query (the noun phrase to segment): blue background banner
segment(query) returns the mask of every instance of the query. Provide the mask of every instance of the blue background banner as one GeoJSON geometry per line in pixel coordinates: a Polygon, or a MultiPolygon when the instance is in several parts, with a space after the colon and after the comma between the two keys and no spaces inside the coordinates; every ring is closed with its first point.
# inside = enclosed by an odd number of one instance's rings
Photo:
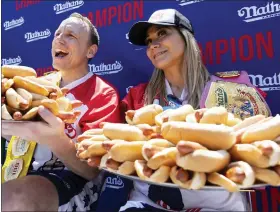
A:
{"type": "MultiPolygon", "coordinates": [[[[154,10],[166,8],[175,8],[189,18],[193,24],[196,38],[202,51],[203,61],[211,73],[224,71],[239,70],[246,70],[249,74],[252,83],[267,93],[266,99],[274,115],[280,112],[280,2],[276,0],[240,1],[187,0],[145,1],[141,0],[127,1],[105,1],[87,0],[65,1],[35,0],[2,0],[2,53],[1,64],[18,64],[32,67],[37,70],[39,75],[52,70],[51,43],[55,32],[61,21],[74,12],[78,12],[88,17],[97,28],[101,37],[101,41],[98,53],[88,66],[90,71],[100,75],[117,87],[122,98],[131,87],[143,82],[147,82],[153,70],[153,66],[147,58],[145,49],[134,45],[130,44],[127,38],[127,33],[134,22],[142,20],[147,20],[154,10]]],[[[279,210],[280,197],[272,199],[272,195],[267,195],[268,201],[277,200],[275,211],[279,210]]],[[[260,211],[272,210],[272,204],[269,203],[266,210],[262,205],[258,207],[260,211]]],[[[255,195],[260,199],[263,195],[255,195]]]]}

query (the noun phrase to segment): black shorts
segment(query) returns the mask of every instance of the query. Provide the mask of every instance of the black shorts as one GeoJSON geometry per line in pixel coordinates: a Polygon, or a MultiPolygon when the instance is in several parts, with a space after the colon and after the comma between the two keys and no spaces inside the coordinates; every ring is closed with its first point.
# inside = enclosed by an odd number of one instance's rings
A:
{"type": "Polygon", "coordinates": [[[96,207],[102,182],[89,181],[77,175],[70,171],[66,170],[61,171],[53,171],[49,172],[45,171],[33,171],[28,173],[28,175],[35,175],[42,176],[46,178],[52,182],[55,186],[58,193],[59,199],[59,211],[63,210],[64,211],[88,211],[86,210],[94,211],[96,207]]]}

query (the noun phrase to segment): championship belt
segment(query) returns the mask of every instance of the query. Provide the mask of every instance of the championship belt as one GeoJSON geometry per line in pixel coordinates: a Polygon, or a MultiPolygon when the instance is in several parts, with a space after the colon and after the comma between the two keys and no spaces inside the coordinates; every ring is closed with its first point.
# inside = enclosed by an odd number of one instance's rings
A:
{"type": "MultiPolygon", "coordinates": [[[[8,145],[5,162],[3,166],[2,167],[2,183],[7,181],[26,176],[35,151],[36,145],[37,143],[34,141],[28,141],[21,138],[17,136],[12,136],[12,137],[8,145]]],[[[59,86],[60,80],[61,80],[61,76],[59,72],[49,72],[45,74],[43,78],[54,82],[59,86]]]]}
{"type": "Polygon", "coordinates": [[[261,94],[257,90],[250,82],[248,75],[245,71],[234,71],[230,72],[219,72],[214,75],[216,76],[211,76],[211,80],[207,84],[203,92],[202,97],[200,103],[200,108],[209,108],[217,106],[221,106],[226,107],[227,111],[232,113],[238,118],[243,119],[259,114],[265,115],[267,117],[271,115],[271,112],[267,104],[261,94]]]}

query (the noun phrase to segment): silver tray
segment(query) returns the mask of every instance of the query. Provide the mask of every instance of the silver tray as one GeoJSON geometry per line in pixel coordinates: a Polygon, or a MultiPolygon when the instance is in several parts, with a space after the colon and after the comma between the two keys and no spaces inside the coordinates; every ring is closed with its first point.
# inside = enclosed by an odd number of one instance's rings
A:
{"type": "MultiPolygon", "coordinates": [[[[110,173],[117,175],[121,177],[135,181],[143,182],[149,184],[165,187],[176,188],[184,189],[188,190],[188,189],[180,187],[180,186],[173,183],[159,183],[143,180],[136,176],[125,175],[117,173],[113,171],[109,170],[105,168],[100,168],[103,170],[110,173]]],[[[256,184],[249,187],[242,187],[241,186],[240,191],[252,191],[253,189],[262,187],[271,186],[267,184],[256,184]]],[[[198,190],[227,190],[224,188],[219,186],[215,186],[207,185],[202,188],[198,190]]]]}
{"type": "Polygon", "coordinates": [[[1,120],[2,123],[21,123],[34,122],[38,122],[36,121],[22,121],[18,120],[20,121],[10,120],[1,120]]]}

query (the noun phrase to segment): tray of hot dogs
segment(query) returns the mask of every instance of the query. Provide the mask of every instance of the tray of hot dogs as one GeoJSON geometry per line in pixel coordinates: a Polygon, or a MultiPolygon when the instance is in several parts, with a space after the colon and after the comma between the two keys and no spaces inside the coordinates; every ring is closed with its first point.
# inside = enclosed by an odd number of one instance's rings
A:
{"type": "Polygon", "coordinates": [[[160,105],[148,105],[138,110],[126,112],[126,118],[127,124],[107,123],[102,123],[99,129],[88,130],[78,137],[76,146],[78,158],[85,161],[91,166],[97,166],[102,169],[130,179],[162,186],[196,190],[200,189],[209,190],[225,189],[232,192],[271,185],[272,186],[280,186],[280,115],[268,117],[258,115],[242,120],[235,117],[223,107],[217,107],[194,110],[191,105],[186,105],[176,109],[169,109],[164,111],[160,105]]]}
{"type": "Polygon", "coordinates": [[[65,96],[69,89],[61,88],[57,86],[61,78],[59,71],[49,75],[38,77],[36,72],[33,68],[25,66],[9,65],[5,65],[1,67],[2,80],[1,78],[1,116],[2,122],[21,122],[36,121],[40,120],[40,116],[38,114],[39,106],[43,106],[51,111],[56,116],[62,119],[66,123],[74,123],[81,111],[73,110],[83,104],[77,100],[71,101],[67,98],[65,96]]]}

